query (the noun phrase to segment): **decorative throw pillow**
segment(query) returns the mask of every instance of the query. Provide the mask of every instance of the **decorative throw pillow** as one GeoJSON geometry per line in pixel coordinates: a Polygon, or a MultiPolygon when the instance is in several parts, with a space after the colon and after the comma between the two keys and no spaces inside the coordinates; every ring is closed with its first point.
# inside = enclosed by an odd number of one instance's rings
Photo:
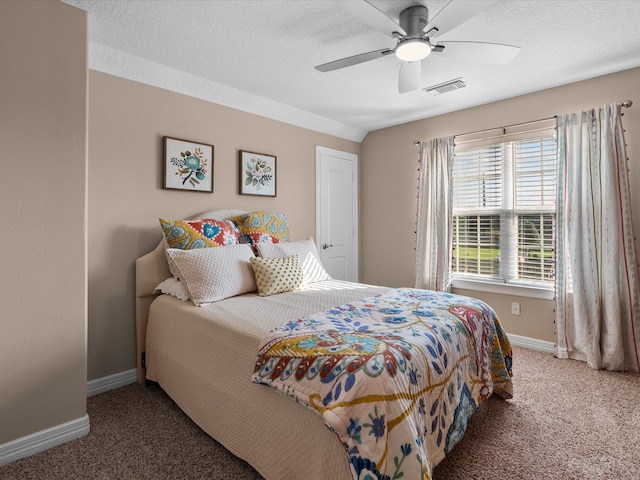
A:
{"type": "Polygon", "coordinates": [[[263,257],[275,257],[282,258],[297,254],[301,262],[301,266],[304,277],[303,285],[307,285],[312,283],[331,279],[330,275],[327,273],[322,264],[315,243],[311,237],[305,240],[288,243],[260,243],[256,245],[259,254],[263,257]]]}
{"type": "Polygon", "coordinates": [[[187,301],[191,299],[185,289],[183,282],[178,279],[172,277],[165,280],[159,284],[156,288],[154,292],[159,291],[164,294],[167,294],[175,297],[183,301],[187,301]]]}
{"type": "Polygon", "coordinates": [[[283,213],[276,213],[264,211],[258,211],[245,214],[234,217],[233,220],[238,226],[246,242],[253,245],[264,242],[274,243],[285,242],[289,242],[289,232],[288,223],[286,217],[283,213]]]}
{"type": "Polygon", "coordinates": [[[249,245],[238,244],[220,248],[205,248],[185,250],[171,248],[167,249],[167,254],[175,264],[179,275],[189,296],[195,305],[199,306],[256,290],[256,284],[251,266],[250,259],[254,257],[252,249],[249,245]]]}
{"type": "Polygon", "coordinates": [[[285,258],[263,257],[251,257],[250,262],[254,272],[259,296],[267,296],[295,290],[301,287],[304,278],[300,264],[299,258],[296,254],[285,258]]]}
{"type": "Polygon", "coordinates": [[[222,221],[211,219],[187,220],[171,220],[159,219],[164,234],[169,248],[176,248],[184,250],[199,248],[233,245],[239,243],[239,231],[233,222],[229,220],[222,221]]]}

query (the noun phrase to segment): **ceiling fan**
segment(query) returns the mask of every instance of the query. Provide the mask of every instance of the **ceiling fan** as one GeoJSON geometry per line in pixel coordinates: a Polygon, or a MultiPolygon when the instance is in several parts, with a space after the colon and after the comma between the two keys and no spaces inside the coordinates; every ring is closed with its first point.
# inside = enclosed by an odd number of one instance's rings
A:
{"type": "Polygon", "coordinates": [[[507,64],[519,53],[520,48],[515,46],[481,42],[454,41],[438,42],[437,37],[465,22],[495,2],[497,0],[452,0],[430,20],[427,7],[420,4],[405,8],[400,14],[398,23],[365,0],[344,0],[337,3],[355,17],[398,40],[394,48],[386,48],[348,57],[316,66],[317,71],[327,72],[362,63],[394,53],[402,62],[399,74],[398,89],[401,94],[418,89],[421,77],[421,61],[433,52],[457,60],[495,64],[507,64]]]}

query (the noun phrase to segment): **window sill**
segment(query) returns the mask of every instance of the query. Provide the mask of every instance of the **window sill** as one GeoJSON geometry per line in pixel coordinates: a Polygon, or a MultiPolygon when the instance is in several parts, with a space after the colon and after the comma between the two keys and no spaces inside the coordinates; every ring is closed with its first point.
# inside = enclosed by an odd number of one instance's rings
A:
{"type": "Polygon", "coordinates": [[[509,295],[548,300],[555,299],[554,287],[545,286],[539,286],[528,284],[524,285],[500,283],[491,281],[465,278],[454,278],[452,282],[452,287],[456,289],[473,290],[477,291],[509,295]]]}

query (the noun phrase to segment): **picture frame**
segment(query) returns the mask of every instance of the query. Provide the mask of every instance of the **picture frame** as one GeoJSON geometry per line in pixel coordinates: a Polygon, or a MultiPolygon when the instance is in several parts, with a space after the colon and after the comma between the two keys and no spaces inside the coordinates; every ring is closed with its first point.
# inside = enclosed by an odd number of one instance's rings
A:
{"type": "Polygon", "coordinates": [[[213,193],[214,189],[214,146],[208,144],[167,136],[163,136],[163,189],[213,193]]]}
{"type": "Polygon", "coordinates": [[[239,163],[240,183],[239,190],[241,195],[252,195],[273,197],[277,197],[277,157],[272,155],[240,150],[239,155],[239,163]]]}

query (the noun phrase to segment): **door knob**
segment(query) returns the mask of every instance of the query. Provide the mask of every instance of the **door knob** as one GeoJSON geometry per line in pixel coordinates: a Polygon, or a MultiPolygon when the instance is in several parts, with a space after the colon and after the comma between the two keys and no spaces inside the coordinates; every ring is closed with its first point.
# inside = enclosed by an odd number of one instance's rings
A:
{"type": "Polygon", "coordinates": [[[322,245],[322,249],[326,249],[334,246],[331,243],[330,245],[325,243],[325,244],[322,245]]]}

